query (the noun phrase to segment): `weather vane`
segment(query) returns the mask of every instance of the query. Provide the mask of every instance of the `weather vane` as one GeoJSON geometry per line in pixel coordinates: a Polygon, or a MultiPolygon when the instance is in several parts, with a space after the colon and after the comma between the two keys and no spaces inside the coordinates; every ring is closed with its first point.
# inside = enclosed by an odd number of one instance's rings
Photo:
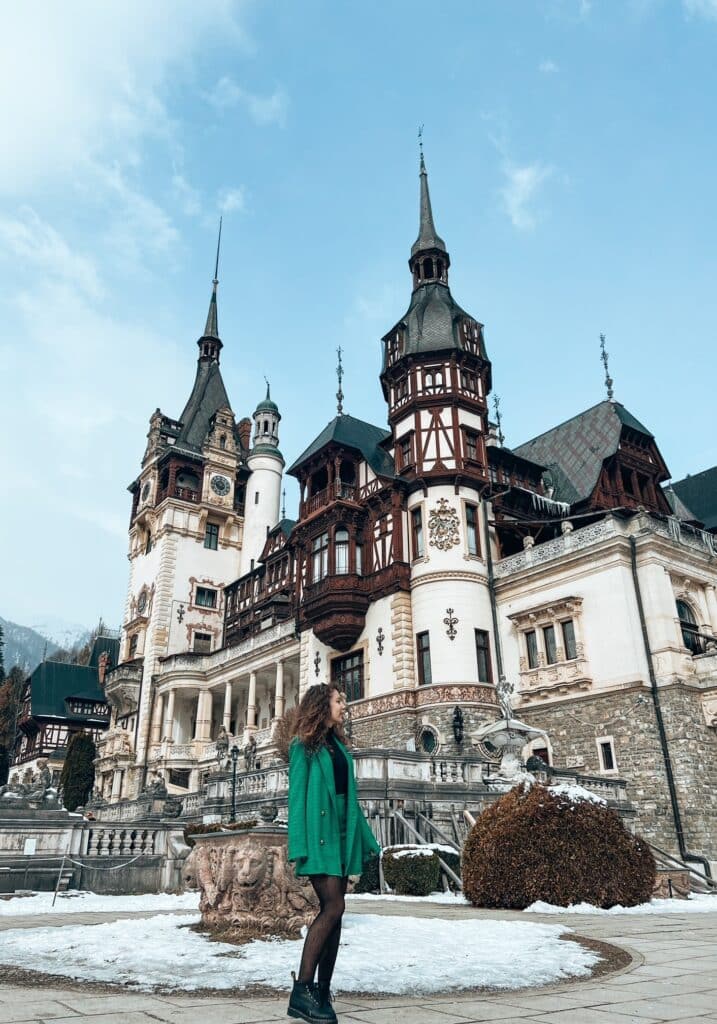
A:
{"type": "Polygon", "coordinates": [[[338,390],[336,394],[338,415],[343,415],[343,406],[344,394],[342,388],[342,380],[344,373],[342,363],[342,349],[340,345],[337,349],[338,363],[337,368],[338,386],[338,390]]]}
{"type": "Polygon", "coordinates": [[[502,431],[502,417],[500,411],[500,397],[496,393],[493,397],[497,431],[497,438],[500,445],[503,446],[504,442],[504,435],[502,431]]]}
{"type": "Polygon", "coordinates": [[[601,333],[600,337],[601,357],[605,370],[605,383],[607,391],[607,396],[609,401],[613,401],[613,380],[609,373],[609,356],[604,344],[606,340],[605,335],[601,333]]]}

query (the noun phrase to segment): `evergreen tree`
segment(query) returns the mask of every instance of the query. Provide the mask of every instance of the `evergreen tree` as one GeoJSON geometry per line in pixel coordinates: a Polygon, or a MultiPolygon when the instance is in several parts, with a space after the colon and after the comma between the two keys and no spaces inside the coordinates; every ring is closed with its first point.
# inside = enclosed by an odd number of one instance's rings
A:
{"type": "Polygon", "coordinates": [[[14,666],[0,684],[0,748],[5,748],[9,760],[11,760],[16,738],[17,725],[20,709],[23,689],[25,681],[25,674],[19,666],[14,666]]]}
{"type": "Polygon", "coordinates": [[[3,744],[0,748],[0,786],[5,785],[8,781],[10,765],[10,758],[9,753],[6,747],[3,744]]]}
{"type": "Polygon", "coordinates": [[[75,811],[78,806],[83,806],[91,794],[94,783],[94,760],[96,756],[96,748],[91,736],[84,732],[78,732],[73,735],[69,742],[61,775],[60,784],[63,797],[63,804],[68,811],[75,811]]]}
{"type": "Polygon", "coordinates": [[[4,637],[4,632],[2,624],[0,624],[0,683],[5,679],[4,652],[5,642],[4,637]]]}

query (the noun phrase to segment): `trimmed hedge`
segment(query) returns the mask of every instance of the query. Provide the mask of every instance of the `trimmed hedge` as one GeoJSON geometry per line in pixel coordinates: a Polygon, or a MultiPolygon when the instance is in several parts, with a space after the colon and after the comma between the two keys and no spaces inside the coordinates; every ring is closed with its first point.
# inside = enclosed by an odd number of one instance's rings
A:
{"type": "Polygon", "coordinates": [[[364,863],[363,870],[353,889],[353,893],[378,893],[380,884],[379,873],[379,854],[371,854],[370,858],[364,863]]]}
{"type": "Polygon", "coordinates": [[[257,819],[247,819],[229,823],[216,822],[212,823],[192,824],[185,826],[184,831],[184,840],[187,845],[191,847],[194,845],[194,836],[199,835],[245,829],[251,828],[257,825],[257,819]]]}
{"type": "Polygon", "coordinates": [[[382,858],[384,878],[388,886],[399,895],[408,895],[425,896],[436,890],[439,884],[440,868],[438,857],[435,851],[419,853],[414,852],[426,848],[407,844],[400,846],[384,847],[382,858]],[[411,851],[403,856],[395,856],[402,851],[411,851]]]}
{"type": "Polygon", "coordinates": [[[523,909],[538,900],[562,906],[583,902],[606,908],[619,904],[630,906],[649,901],[655,883],[656,871],[654,859],[646,842],[627,831],[617,812],[600,803],[573,798],[540,784],[527,788],[519,785],[500,798],[480,815],[466,841],[463,852],[463,885],[466,898],[477,907],[523,909]]]}

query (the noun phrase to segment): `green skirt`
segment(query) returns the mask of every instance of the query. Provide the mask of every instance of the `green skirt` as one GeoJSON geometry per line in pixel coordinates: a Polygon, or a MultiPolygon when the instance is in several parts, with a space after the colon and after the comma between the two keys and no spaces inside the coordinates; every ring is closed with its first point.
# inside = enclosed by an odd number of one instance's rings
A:
{"type": "Polygon", "coordinates": [[[342,854],[342,875],[345,875],[346,862],[347,858],[346,843],[347,805],[347,794],[336,794],[337,813],[339,823],[340,843],[342,854]]]}

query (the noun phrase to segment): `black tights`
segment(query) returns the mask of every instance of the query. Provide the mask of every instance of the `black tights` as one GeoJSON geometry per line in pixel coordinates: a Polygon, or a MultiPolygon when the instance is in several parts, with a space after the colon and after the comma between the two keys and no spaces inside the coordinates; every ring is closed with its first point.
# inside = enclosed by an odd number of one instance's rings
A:
{"type": "Polygon", "coordinates": [[[318,982],[322,984],[330,984],[338,951],[348,878],[322,874],[308,876],[319,900],[320,911],[308,929],[303,949],[298,980],[304,983],[313,982],[318,965],[318,982]]]}

